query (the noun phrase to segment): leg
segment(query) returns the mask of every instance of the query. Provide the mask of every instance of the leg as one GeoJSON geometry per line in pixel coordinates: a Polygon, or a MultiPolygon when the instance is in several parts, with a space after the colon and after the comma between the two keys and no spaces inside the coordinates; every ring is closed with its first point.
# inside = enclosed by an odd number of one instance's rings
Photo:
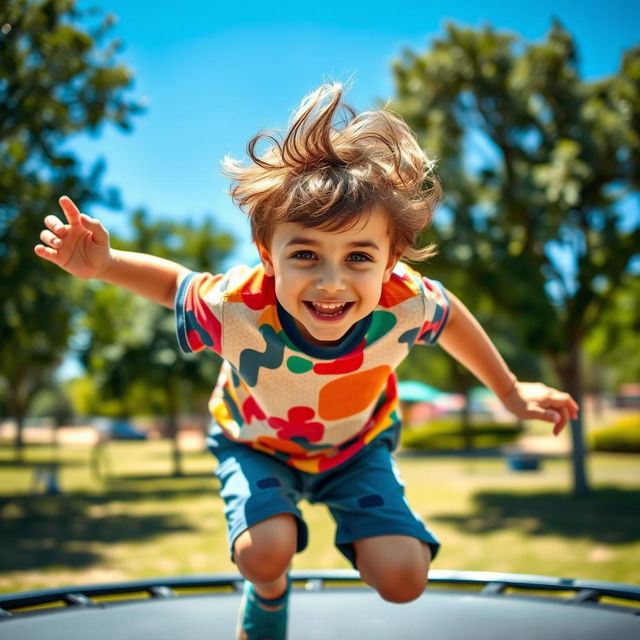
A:
{"type": "Polygon", "coordinates": [[[240,571],[245,578],[254,584],[258,594],[268,599],[274,599],[283,594],[287,585],[287,572],[293,556],[297,548],[297,526],[294,516],[288,513],[284,513],[266,519],[248,528],[237,537],[233,545],[233,555],[240,571]]]}
{"type": "Polygon", "coordinates": [[[287,573],[293,554],[306,546],[307,531],[297,505],[300,495],[298,488],[301,484],[294,470],[277,459],[225,438],[219,427],[213,426],[208,437],[209,448],[218,460],[216,475],[220,482],[220,496],[224,500],[231,554],[232,559],[246,578],[238,619],[236,638],[244,640],[256,640],[260,639],[285,640],[287,626],[289,589],[287,573]]]}
{"type": "Polygon", "coordinates": [[[357,567],[364,581],[377,590],[384,599],[391,602],[404,603],[418,598],[427,586],[427,575],[431,559],[431,552],[429,546],[416,538],[400,535],[386,535],[362,539],[354,542],[357,567]]]}
{"type": "Polygon", "coordinates": [[[256,640],[267,638],[274,640],[285,640],[288,614],[287,607],[289,592],[287,573],[291,560],[297,546],[297,526],[294,516],[288,513],[283,513],[265,519],[248,528],[237,537],[233,544],[233,557],[246,580],[238,620],[236,636],[239,640],[256,640]]]}
{"type": "Polygon", "coordinates": [[[363,580],[378,590],[382,597],[393,602],[407,602],[418,597],[426,586],[428,569],[439,548],[439,543],[417,514],[412,511],[404,496],[404,486],[389,449],[384,442],[373,442],[355,460],[324,480],[319,490],[312,497],[313,501],[326,502],[337,524],[336,546],[361,573],[363,580]]]}
{"type": "Polygon", "coordinates": [[[298,488],[299,482],[295,471],[275,458],[228,439],[222,433],[220,427],[214,426],[209,433],[208,444],[219,463],[215,473],[220,483],[220,497],[224,499],[231,559],[237,564],[240,571],[250,581],[257,584],[268,584],[284,577],[294,552],[303,550],[307,543],[307,529],[297,505],[300,495],[298,488]]]}

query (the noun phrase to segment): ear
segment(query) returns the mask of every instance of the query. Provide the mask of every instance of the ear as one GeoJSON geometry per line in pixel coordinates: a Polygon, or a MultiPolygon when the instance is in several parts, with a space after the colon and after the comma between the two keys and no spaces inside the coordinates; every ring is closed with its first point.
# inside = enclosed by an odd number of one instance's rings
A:
{"type": "Polygon", "coordinates": [[[383,275],[383,284],[389,281],[393,271],[398,261],[400,256],[396,254],[392,254],[389,259],[383,275]]]}
{"type": "Polygon", "coordinates": [[[262,262],[265,273],[267,276],[272,277],[275,275],[275,272],[272,259],[269,251],[263,244],[258,244],[257,246],[261,262],[262,262]]]}

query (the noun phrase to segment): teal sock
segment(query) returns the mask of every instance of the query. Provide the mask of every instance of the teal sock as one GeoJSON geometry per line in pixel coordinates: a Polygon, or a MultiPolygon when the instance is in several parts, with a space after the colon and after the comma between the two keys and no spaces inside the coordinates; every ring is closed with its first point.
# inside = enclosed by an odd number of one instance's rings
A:
{"type": "Polygon", "coordinates": [[[285,640],[286,636],[288,612],[288,601],[290,589],[290,581],[288,577],[286,591],[276,599],[266,599],[257,593],[252,583],[245,581],[243,596],[239,613],[237,637],[242,640],[285,640]],[[262,605],[269,607],[274,607],[277,609],[265,609],[262,605]]]}

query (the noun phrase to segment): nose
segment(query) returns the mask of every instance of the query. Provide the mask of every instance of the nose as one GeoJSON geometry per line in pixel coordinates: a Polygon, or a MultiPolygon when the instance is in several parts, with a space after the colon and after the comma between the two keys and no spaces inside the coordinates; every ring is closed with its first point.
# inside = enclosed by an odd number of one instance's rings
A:
{"type": "Polygon", "coordinates": [[[317,279],[316,284],[317,288],[328,292],[332,292],[344,290],[346,288],[342,270],[338,265],[325,264],[322,267],[317,279]]]}

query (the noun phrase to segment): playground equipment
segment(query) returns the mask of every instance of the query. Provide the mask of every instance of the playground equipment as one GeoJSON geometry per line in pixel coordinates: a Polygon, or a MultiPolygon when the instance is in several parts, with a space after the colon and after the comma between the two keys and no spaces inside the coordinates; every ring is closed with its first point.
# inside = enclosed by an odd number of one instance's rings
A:
{"type": "MultiPolygon", "coordinates": [[[[350,570],[292,572],[293,588],[290,604],[289,640],[353,638],[381,639],[490,640],[515,637],[519,640],[586,640],[608,638],[640,638],[640,587],[622,584],[517,574],[434,570],[430,572],[428,590],[414,602],[400,605],[386,602],[374,591],[362,583],[357,572],[350,570]]],[[[100,585],[84,586],[0,595],[0,637],[4,640],[57,640],[126,638],[130,640],[225,639],[233,638],[242,582],[240,575],[203,575],[100,585]]]]}

